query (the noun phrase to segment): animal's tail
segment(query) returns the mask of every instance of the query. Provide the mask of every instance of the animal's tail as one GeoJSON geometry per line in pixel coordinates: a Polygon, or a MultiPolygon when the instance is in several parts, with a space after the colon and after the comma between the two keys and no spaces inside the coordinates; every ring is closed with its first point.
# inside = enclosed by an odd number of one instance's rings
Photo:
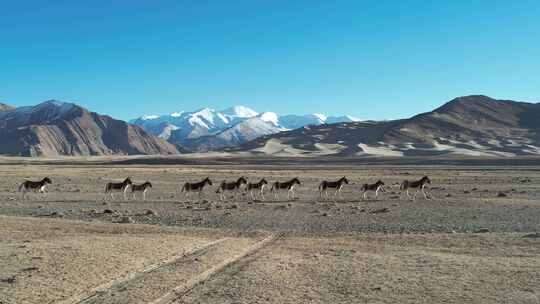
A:
{"type": "Polygon", "coordinates": [[[110,184],[107,184],[105,187],[105,191],[103,192],[108,193],[110,189],[110,184]]]}
{"type": "Polygon", "coordinates": [[[187,184],[184,184],[183,187],[182,187],[180,192],[184,192],[186,190],[187,186],[187,184]]]}
{"type": "Polygon", "coordinates": [[[18,192],[21,192],[23,189],[25,183],[23,183],[25,182],[21,183],[18,189],[18,192]]]}

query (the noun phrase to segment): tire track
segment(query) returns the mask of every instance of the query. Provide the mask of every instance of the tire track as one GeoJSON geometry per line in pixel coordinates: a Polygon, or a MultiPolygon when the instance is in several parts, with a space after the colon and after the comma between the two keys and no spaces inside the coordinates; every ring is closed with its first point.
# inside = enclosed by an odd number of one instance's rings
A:
{"type": "Polygon", "coordinates": [[[98,286],[88,291],[57,302],[57,304],[80,304],[85,303],[98,295],[103,294],[117,286],[136,279],[139,277],[182,260],[188,259],[193,257],[202,255],[213,247],[230,239],[231,238],[222,238],[192,249],[188,251],[178,254],[154,264],[148,266],[140,270],[131,272],[124,276],[113,280],[98,286]]]}
{"type": "Polygon", "coordinates": [[[151,304],[169,304],[181,298],[192,290],[197,286],[224,271],[229,267],[254,254],[258,251],[279,239],[283,236],[283,233],[279,233],[275,234],[272,234],[260,241],[252,245],[230,258],[224,260],[182,284],[174,288],[172,291],[165,294],[161,297],[149,303],[151,304]]]}

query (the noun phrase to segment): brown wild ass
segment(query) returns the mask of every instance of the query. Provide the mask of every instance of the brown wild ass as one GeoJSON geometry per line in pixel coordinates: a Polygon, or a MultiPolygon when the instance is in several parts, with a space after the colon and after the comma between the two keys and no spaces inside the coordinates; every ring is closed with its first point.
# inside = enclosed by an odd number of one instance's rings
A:
{"type": "Polygon", "coordinates": [[[425,188],[427,184],[431,184],[431,181],[426,175],[419,180],[415,181],[410,181],[406,180],[401,183],[400,188],[402,194],[405,190],[408,198],[409,196],[410,198],[409,189],[417,189],[413,196],[413,200],[415,200],[416,194],[417,194],[419,190],[421,190],[425,198],[425,199],[429,199],[426,193],[425,188]]]}
{"type": "Polygon", "coordinates": [[[375,191],[375,199],[377,198],[378,194],[379,191],[384,192],[384,188],[382,187],[386,184],[380,180],[373,184],[367,184],[367,183],[362,185],[361,190],[363,193],[363,199],[366,199],[367,197],[367,192],[370,191],[375,191]]]}
{"type": "Polygon", "coordinates": [[[273,183],[270,191],[274,194],[274,198],[275,200],[279,199],[278,191],[287,191],[287,199],[290,199],[291,194],[294,199],[294,189],[295,185],[301,185],[301,184],[298,178],[294,178],[290,180],[285,182],[281,182],[277,181],[273,183]]]}
{"type": "Polygon", "coordinates": [[[207,184],[212,186],[212,181],[207,176],[206,178],[199,182],[193,183],[186,182],[181,189],[181,192],[184,192],[184,196],[187,197],[192,193],[190,192],[198,192],[199,198],[203,194],[204,188],[207,184]]]}
{"type": "Polygon", "coordinates": [[[250,195],[252,199],[253,201],[254,199],[253,191],[256,190],[260,190],[258,191],[261,198],[264,199],[264,189],[268,183],[263,177],[259,182],[255,183],[248,183],[246,189],[246,190],[250,192],[250,195]]]}
{"type": "Polygon", "coordinates": [[[152,188],[152,184],[148,181],[145,182],[145,183],[138,185],[134,184],[131,186],[132,194],[133,199],[136,199],[136,192],[142,192],[143,196],[143,201],[147,200],[146,199],[146,193],[148,192],[149,188],[152,188]]]}
{"type": "Polygon", "coordinates": [[[26,192],[33,191],[31,192],[41,193],[45,193],[45,189],[47,184],[52,184],[52,180],[48,177],[44,177],[41,181],[25,181],[19,186],[18,191],[22,193],[22,199],[25,199],[26,195],[26,192]]]}
{"type": "Polygon", "coordinates": [[[216,191],[216,193],[220,193],[220,200],[224,200],[226,198],[225,196],[225,192],[233,192],[235,199],[237,194],[240,190],[241,185],[246,184],[247,184],[247,180],[243,177],[239,177],[236,182],[229,182],[223,181],[220,185],[216,191]]]}
{"type": "Polygon", "coordinates": [[[338,194],[342,199],[341,191],[343,187],[343,184],[348,184],[349,182],[345,176],[336,181],[322,181],[319,186],[319,197],[321,198],[323,197],[323,193],[325,193],[326,198],[328,198],[328,188],[336,189],[333,196],[336,197],[338,194]]]}
{"type": "Polygon", "coordinates": [[[128,200],[126,194],[129,188],[131,187],[132,183],[130,177],[127,177],[123,182],[119,183],[113,183],[111,182],[106,184],[104,200],[107,200],[109,193],[111,197],[114,201],[114,192],[122,192],[124,200],[128,200]]]}

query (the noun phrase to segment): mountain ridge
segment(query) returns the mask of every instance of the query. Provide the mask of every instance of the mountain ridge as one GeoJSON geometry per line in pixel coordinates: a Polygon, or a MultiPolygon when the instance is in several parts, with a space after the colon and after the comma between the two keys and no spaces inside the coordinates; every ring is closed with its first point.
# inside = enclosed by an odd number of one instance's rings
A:
{"type": "Polygon", "coordinates": [[[145,115],[129,121],[142,127],[153,134],[192,151],[206,151],[239,145],[264,135],[273,134],[311,124],[321,124],[330,121],[334,122],[341,121],[354,121],[359,119],[349,115],[337,116],[328,116],[320,114],[294,115],[296,114],[280,115],[274,112],[265,112],[259,113],[245,106],[236,105],[220,111],[209,108],[202,108],[192,112],[181,111],[166,115],[145,115]]]}
{"type": "Polygon", "coordinates": [[[49,156],[72,155],[91,156],[89,155],[175,154],[179,153],[177,148],[163,140],[156,138],[139,127],[111,117],[93,112],[73,103],[68,103],[55,100],[49,100],[36,105],[14,108],[0,112],[0,154],[27,156],[49,156]]]}
{"type": "Polygon", "coordinates": [[[505,100],[498,100],[482,95],[471,95],[456,98],[433,110],[404,119],[376,122],[356,122],[306,127],[273,135],[264,136],[232,150],[277,155],[321,155],[394,156],[405,156],[457,154],[465,155],[488,156],[540,155],[540,104],[505,100]]]}

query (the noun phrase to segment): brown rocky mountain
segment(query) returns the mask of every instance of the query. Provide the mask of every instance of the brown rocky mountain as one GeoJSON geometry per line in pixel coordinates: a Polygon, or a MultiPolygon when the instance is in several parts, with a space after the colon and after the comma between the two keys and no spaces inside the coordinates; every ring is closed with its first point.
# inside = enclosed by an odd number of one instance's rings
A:
{"type": "Polygon", "coordinates": [[[380,155],[391,156],[456,154],[480,156],[506,156],[540,154],[540,104],[505,100],[497,100],[483,95],[474,95],[457,98],[430,112],[417,115],[408,119],[379,122],[362,122],[342,123],[307,127],[262,137],[241,146],[238,150],[277,155],[310,155],[314,154],[357,155],[380,155]]]}
{"type": "Polygon", "coordinates": [[[32,156],[40,156],[77,155],[83,156],[96,155],[109,155],[156,154],[178,154],[178,150],[171,144],[148,133],[139,127],[131,124],[89,111],[77,105],[54,100],[50,100],[35,106],[10,108],[0,111],[0,154],[9,155],[32,156]]]}
{"type": "Polygon", "coordinates": [[[3,111],[15,109],[16,108],[12,106],[7,104],[3,103],[0,102],[0,111],[3,111]]]}

